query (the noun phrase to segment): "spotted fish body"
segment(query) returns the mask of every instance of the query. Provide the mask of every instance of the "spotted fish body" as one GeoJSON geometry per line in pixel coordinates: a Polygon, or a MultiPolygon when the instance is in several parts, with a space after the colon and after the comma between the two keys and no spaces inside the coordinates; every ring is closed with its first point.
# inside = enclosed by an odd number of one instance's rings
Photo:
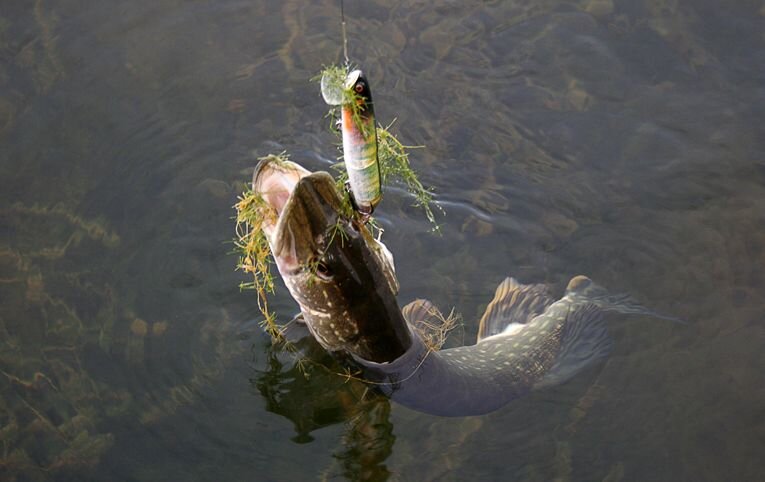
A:
{"type": "Polygon", "coordinates": [[[277,163],[266,159],[257,166],[253,178],[253,188],[277,214],[276,221],[266,220],[264,228],[275,262],[285,284],[300,308],[309,330],[317,341],[328,350],[351,353],[371,361],[387,361],[402,355],[411,344],[409,331],[395,297],[398,286],[389,254],[353,216],[346,216],[332,177],[325,172],[310,173],[292,161],[277,163]]]}
{"type": "Polygon", "coordinates": [[[501,283],[480,322],[478,341],[475,345],[439,350],[428,348],[421,328],[439,318],[430,302],[418,300],[400,310],[396,300],[397,287],[391,265],[362,226],[342,214],[340,198],[329,175],[290,168],[294,175],[285,175],[284,165],[261,165],[256,170],[253,186],[278,213],[278,222],[267,226],[268,239],[278,268],[290,292],[299,305],[306,325],[316,340],[328,350],[350,355],[364,370],[364,377],[400,403],[416,410],[443,416],[479,415],[494,410],[534,389],[563,382],[608,353],[611,345],[600,311],[656,315],[624,297],[612,296],[585,277],[579,275],[570,281],[564,296],[556,301],[544,285],[522,285],[510,277],[501,283]]]}
{"type": "MultiPolygon", "coordinates": [[[[357,362],[367,369],[370,377],[380,384],[383,391],[400,403],[414,409],[441,416],[477,415],[492,411],[536,388],[563,382],[591,363],[607,354],[611,346],[600,312],[595,305],[568,295],[554,302],[542,285],[522,285],[509,277],[499,287],[481,322],[478,342],[474,345],[433,351],[427,347],[414,329],[412,347],[401,357],[390,363],[373,363],[357,358],[357,362]],[[514,329],[503,329],[513,323],[520,326],[514,329]]],[[[586,277],[576,277],[569,284],[569,294],[590,283],[586,277]]],[[[413,328],[417,315],[407,319],[413,328]]]]}

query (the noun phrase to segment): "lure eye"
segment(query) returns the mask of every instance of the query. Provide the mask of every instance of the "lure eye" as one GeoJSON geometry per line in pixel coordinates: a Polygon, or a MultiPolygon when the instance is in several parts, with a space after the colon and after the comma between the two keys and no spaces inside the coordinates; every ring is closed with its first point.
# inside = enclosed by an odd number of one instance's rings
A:
{"type": "Polygon", "coordinates": [[[354,89],[359,94],[363,92],[365,87],[363,82],[359,82],[355,84],[354,89]]]}

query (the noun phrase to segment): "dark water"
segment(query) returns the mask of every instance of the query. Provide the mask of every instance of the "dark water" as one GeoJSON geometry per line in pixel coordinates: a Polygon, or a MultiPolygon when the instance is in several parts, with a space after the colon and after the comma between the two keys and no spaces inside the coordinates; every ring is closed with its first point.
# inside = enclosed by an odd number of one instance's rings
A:
{"type": "MultiPolygon", "coordinates": [[[[609,316],[616,348],[610,359],[561,387],[540,392],[484,417],[445,419],[415,413],[366,393],[363,386],[314,367],[307,380],[259,333],[256,300],[236,287],[245,278],[234,270],[232,208],[258,156],[285,150],[310,170],[327,169],[338,154],[313,74],[340,57],[339,2],[2,0],[0,7],[0,476],[4,480],[313,480],[762,480],[765,475],[765,65],[765,3],[753,1],[592,0],[586,1],[346,2],[351,57],[367,70],[374,89],[378,121],[391,122],[403,142],[428,146],[412,155],[413,164],[445,209],[441,238],[428,234],[429,224],[400,189],[389,189],[379,212],[387,244],[396,256],[403,303],[420,296],[462,313],[466,322],[451,343],[472,342],[482,310],[504,275],[563,288],[571,275],[586,274],[615,292],[627,292],[653,308],[692,321],[688,327],[636,316],[609,316]]],[[[283,322],[296,310],[283,288],[271,299],[283,322]]]]}

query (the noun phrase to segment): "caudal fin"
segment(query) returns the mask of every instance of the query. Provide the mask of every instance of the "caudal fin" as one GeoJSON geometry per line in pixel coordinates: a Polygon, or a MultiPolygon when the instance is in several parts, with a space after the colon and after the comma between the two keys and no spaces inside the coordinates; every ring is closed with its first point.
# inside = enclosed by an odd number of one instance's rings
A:
{"type": "Polygon", "coordinates": [[[604,358],[610,353],[613,344],[606,327],[600,308],[594,304],[586,304],[573,306],[566,319],[561,336],[561,344],[559,353],[555,362],[548,372],[535,384],[534,388],[541,388],[560,384],[568,380],[588,366],[604,358]]]}
{"type": "Polygon", "coordinates": [[[566,294],[574,305],[585,303],[593,304],[602,310],[607,311],[611,311],[624,314],[636,314],[650,316],[682,324],[688,324],[688,322],[679,318],[659,313],[644,306],[638,303],[631,297],[625,294],[611,294],[604,288],[596,284],[586,277],[581,275],[572,278],[567,287],[566,294]]]}

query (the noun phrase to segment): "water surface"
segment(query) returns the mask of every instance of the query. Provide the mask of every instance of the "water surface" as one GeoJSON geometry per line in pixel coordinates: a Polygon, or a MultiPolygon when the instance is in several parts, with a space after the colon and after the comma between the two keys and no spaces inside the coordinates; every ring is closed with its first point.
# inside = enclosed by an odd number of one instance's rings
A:
{"type": "MultiPolygon", "coordinates": [[[[445,210],[440,238],[401,189],[389,188],[379,211],[385,241],[396,257],[402,304],[420,296],[463,313],[464,323],[449,343],[473,343],[479,317],[498,283],[507,275],[562,290],[570,277],[584,273],[615,292],[627,292],[651,307],[691,321],[687,327],[645,317],[608,315],[616,349],[610,358],[561,387],[540,392],[486,416],[447,420],[406,410],[332,373],[340,368],[309,346],[312,355],[329,369],[311,368],[308,380],[260,333],[254,295],[241,292],[231,248],[233,206],[259,156],[284,150],[310,170],[328,169],[339,153],[313,75],[341,57],[338,1],[116,1],[41,0],[4,3],[0,12],[0,464],[2,480],[741,480],[760,480],[765,472],[765,322],[765,5],[752,1],[593,0],[585,1],[347,2],[350,55],[367,72],[375,94],[377,116],[407,144],[427,146],[411,155],[413,164],[445,210]]],[[[271,300],[282,321],[288,321],[297,308],[282,287],[271,300]]]]}

